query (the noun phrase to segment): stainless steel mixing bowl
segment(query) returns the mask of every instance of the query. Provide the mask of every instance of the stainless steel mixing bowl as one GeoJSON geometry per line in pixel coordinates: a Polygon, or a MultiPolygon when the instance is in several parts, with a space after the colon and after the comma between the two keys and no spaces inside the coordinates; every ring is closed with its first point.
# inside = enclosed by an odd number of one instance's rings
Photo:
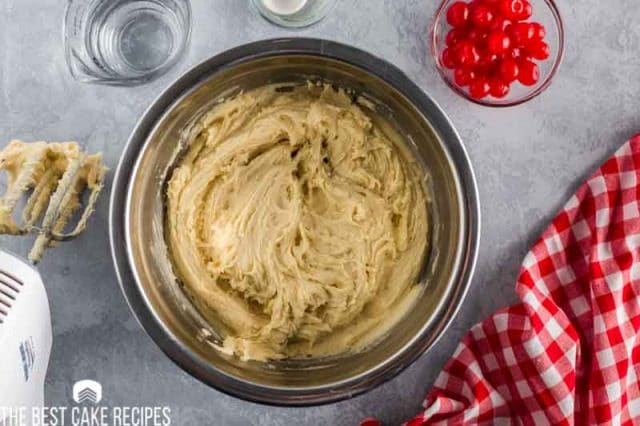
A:
{"type": "Polygon", "coordinates": [[[397,374],[433,345],[443,333],[459,308],[469,285],[475,262],[479,239],[479,208],[477,190],[471,166],[459,137],[442,110],[395,66],[355,48],[332,42],[312,39],[277,39],[252,43],[222,53],[193,68],[160,95],[140,120],[125,148],[113,184],[110,211],[110,231],[113,259],[122,289],[132,310],[145,330],[162,350],[181,367],[197,378],[222,391],[245,399],[269,404],[296,405],[320,404],[351,397],[372,388],[397,374]],[[268,83],[307,80],[323,80],[351,89],[373,101],[378,112],[385,115],[406,137],[412,150],[428,172],[424,178],[432,193],[430,209],[435,222],[422,284],[425,290],[415,307],[381,340],[363,352],[331,358],[268,362],[245,362],[214,349],[210,343],[218,338],[215,328],[206,322],[189,301],[172,275],[163,236],[163,205],[166,181],[177,145],[203,113],[223,97],[268,83]]]}

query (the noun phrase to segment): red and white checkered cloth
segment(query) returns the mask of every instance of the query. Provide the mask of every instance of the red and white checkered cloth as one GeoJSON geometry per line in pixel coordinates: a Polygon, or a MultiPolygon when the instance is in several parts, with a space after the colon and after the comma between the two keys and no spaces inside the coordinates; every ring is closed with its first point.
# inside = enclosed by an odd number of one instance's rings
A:
{"type": "Polygon", "coordinates": [[[516,286],[521,303],[498,312],[469,331],[439,376],[424,403],[425,411],[411,421],[408,425],[459,424],[586,425],[593,424],[634,425],[640,422],[640,134],[619,149],[574,195],[525,257],[516,286]]]}

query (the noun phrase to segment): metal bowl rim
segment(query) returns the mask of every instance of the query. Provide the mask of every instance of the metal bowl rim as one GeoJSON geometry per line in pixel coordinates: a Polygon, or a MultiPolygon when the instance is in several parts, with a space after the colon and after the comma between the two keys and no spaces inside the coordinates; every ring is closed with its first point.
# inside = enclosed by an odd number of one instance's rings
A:
{"type": "Polygon", "coordinates": [[[109,223],[112,258],[121,289],[132,312],[144,330],[169,358],[180,367],[199,380],[225,393],[247,400],[270,405],[299,406],[316,405],[339,401],[365,392],[390,379],[410,365],[423,353],[435,346],[456,315],[467,293],[475,267],[480,235],[480,206],[475,176],[467,153],[458,134],[441,108],[399,69],[386,61],[359,49],[332,41],[306,38],[280,38],[254,42],[231,49],[207,59],[184,73],[157,97],[139,120],[126,144],[114,176],[110,205],[109,223]],[[200,358],[174,337],[172,333],[158,318],[150,306],[133,270],[126,241],[126,217],[130,178],[133,174],[140,152],[155,127],[176,102],[221,70],[236,64],[262,58],[283,55],[306,55],[323,57],[347,63],[383,80],[408,99],[430,122],[450,158],[460,191],[458,197],[464,197],[461,209],[464,228],[461,233],[461,261],[456,270],[455,289],[449,308],[442,315],[432,342],[425,342],[425,326],[403,348],[394,354],[394,366],[386,362],[365,372],[373,377],[362,379],[363,374],[347,379],[340,383],[341,389],[337,391],[328,385],[299,389],[273,388],[245,381],[224,373],[200,358]]]}

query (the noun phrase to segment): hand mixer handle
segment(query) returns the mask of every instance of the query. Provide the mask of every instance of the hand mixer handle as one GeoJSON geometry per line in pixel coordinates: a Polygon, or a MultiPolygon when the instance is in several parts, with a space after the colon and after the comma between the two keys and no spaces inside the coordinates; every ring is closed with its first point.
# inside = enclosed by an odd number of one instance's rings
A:
{"type": "Polygon", "coordinates": [[[0,249],[0,321],[0,383],[0,407],[16,408],[25,407],[28,412],[33,407],[42,407],[44,400],[44,385],[52,344],[52,333],[48,298],[40,274],[25,261],[14,255],[0,249]]]}

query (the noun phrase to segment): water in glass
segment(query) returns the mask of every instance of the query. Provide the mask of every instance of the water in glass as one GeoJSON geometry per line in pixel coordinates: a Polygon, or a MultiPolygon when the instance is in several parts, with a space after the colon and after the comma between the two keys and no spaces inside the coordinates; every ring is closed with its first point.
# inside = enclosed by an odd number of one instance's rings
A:
{"type": "Polygon", "coordinates": [[[189,39],[191,15],[189,0],[68,0],[65,25],[65,39],[67,59],[71,72],[77,79],[84,81],[113,84],[133,84],[145,82],[163,73],[177,61],[185,49],[189,39]]]}

